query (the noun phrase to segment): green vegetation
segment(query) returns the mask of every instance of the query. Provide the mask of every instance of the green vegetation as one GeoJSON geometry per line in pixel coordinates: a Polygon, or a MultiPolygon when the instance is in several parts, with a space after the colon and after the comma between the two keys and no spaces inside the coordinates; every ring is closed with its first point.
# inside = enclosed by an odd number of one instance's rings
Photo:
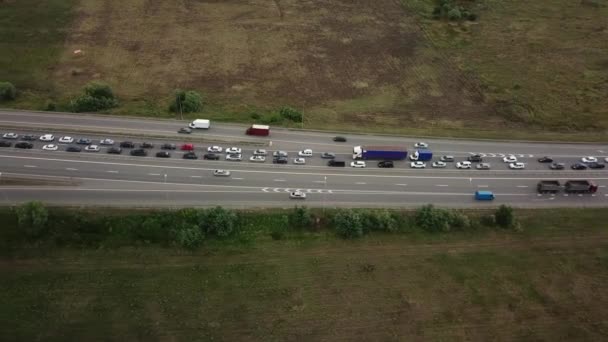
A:
{"type": "Polygon", "coordinates": [[[8,101],[16,99],[17,91],[15,87],[12,83],[8,82],[0,82],[0,101],[8,101]]]}
{"type": "Polygon", "coordinates": [[[203,100],[201,94],[195,91],[191,90],[186,91],[178,90],[175,94],[174,99],[170,106],[170,111],[176,113],[193,113],[200,112],[203,107],[203,100]]]}
{"type": "MultiPolygon", "coordinates": [[[[451,21],[468,20],[473,21],[477,20],[477,15],[473,13],[466,7],[458,3],[453,0],[439,0],[437,5],[434,9],[432,14],[434,19],[448,19],[451,21]]],[[[469,2],[463,2],[470,6],[474,1],[469,2]]]]}
{"type": "MultiPolygon", "coordinates": [[[[445,340],[603,340],[608,326],[603,319],[608,296],[605,284],[608,268],[608,233],[605,229],[608,213],[605,209],[561,209],[557,210],[515,210],[524,229],[521,233],[500,229],[430,233],[415,226],[415,213],[388,211],[396,217],[407,216],[412,219],[408,228],[400,226],[398,234],[376,231],[358,240],[341,240],[323,230],[287,228],[281,240],[272,239],[268,233],[285,224],[292,211],[239,212],[239,232],[227,238],[208,236],[192,251],[144,241],[121,247],[109,243],[48,245],[43,241],[12,245],[11,255],[0,258],[0,340],[7,340],[151,340],[211,340],[230,341],[253,340],[392,340],[396,339],[445,340]]],[[[142,220],[147,228],[139,227],[141,236],[150,236],[146,231],[166,231],[177,226],[176,216],[170,216],[161,230],[149,217],[163,221],[170,211],[133,213],[49,209],[48,227],[54,236],[87,234],[90,242],[98,232],[117,236],[127,223],[142,220]],[[111,232],[94,223],[104,216],[112,226],[111,232]],[[65,231],[58,232],[59,225],[52,222],[61,215],[65,231]],[[68,232],[77,222],[81,224],[79,232],[68,232]]],[[[2,222],[0,243],[6,243],[10,227],[18,224],[14,211],[3,209],[0,213],[2,222]]],[[[487,211],[462,212],[472,219],[489,215],[487,211]]],[[[183,212],[184,220],[195,220],[201,216],[183,212]]],[[[366,211],[355,210],[361,218],[367,215],[366,211]]],[[[306,209],[314,217],[323,213],[306,209]]],[[[197,235],[198,229],[190,229],[189,235],[197,235]]],[[[196,242],[199,236],[185,238],[196,242]]]]}
{"type": "Polygon", "coordinates": [[[94,112],[109,109],[118,106],[118,102],[112,90],[108,84],[101,82],[94,81],[86,85],[84,89],[84,94],[75,99],[72,103],[72,110],[75,112],[94,112]]]}

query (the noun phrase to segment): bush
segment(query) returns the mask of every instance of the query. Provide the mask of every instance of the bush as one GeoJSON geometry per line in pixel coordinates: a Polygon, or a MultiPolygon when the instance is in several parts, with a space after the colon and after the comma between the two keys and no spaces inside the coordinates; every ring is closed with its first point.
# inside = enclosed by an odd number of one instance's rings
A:
{"type": "Polygon", "coordinates": [[[417,210],[415,217],[416,223],[419,227],[427,231],[434,232],[446,232],[450,230],[450,213],[446,210],[434,208],[434,206],[429,204],[424,206],[417,210]]]}
{"type": "Polygon", "coordinates": [[[31,239],[35,239],[43,236],[46,232],[49,215],[47,210],[41,202],[33,201],[24,204],[16,208],[17,219],[19,228],[23,230],[26,236],[31,239]]]}
{"type": "Polygon", "coordinates": [[[73,101],[72,102],[72,110],[75,112],[92,112],[112,108],[117,106],[118,102],[113,93],[109,85],[102,82],[93,81],[86,85],[84,90],[85,94],[80,96],[73,101]]]}
{"type": "Polygon", "coordinates": [[[221,237],[226,237],[232,234],[236,231],[238,218],[234,212],[218,206],[218,207],[207,210],[202,216],[203,220],[199,226],[205,228],[205,232],[209,234],[221,237]]]}
{"type": "Polygon", "coordinates": [[[199,227],[195,225],[189,225],[185,224],[178,229],[176,233],[176,242],[182,247],[191,250],[198,248],[202,243],[204,239],[204,236],[199,227]]]}
{"type": "Polygon", "coordinates": [[[369,210],[360,212],[360,214],[364,232],[376,231],[391,232],[396,231],[398,227],[397,222],[390,212],[387,210],[369,210]]]}
{"type": "Polygon", "coordinates": [[[17,94],[16,88],[12,83],[8,82],[0,82],[0,101],[6,100],[4,101],[6,101],[15,99],[17,94]]]}
{"type": "Polygon", "coordinates": [[[257,121],[258,120],[259,120],[263,117],[259,114],[260,113],[254,112],[250,114],[250,118],[257,121]]]}
{"type": "Polygon", "coordinates": [[[335,213],[333,218],[333,222],[336,232],[340,237],[349,239],[361,237],[363,234],[363,226],[361,218],[358,212],[351,210],[340,210],[335,213]]]}
{"type": "Polygon", "coordinates": [[[303,114],[295,109],[294,109],[290,107],[282,107],[279,111],[279,115],[283,118],[287,119],[293,122],[298,122],[298,123],[302,122],[303,118],[303,114]]]}
{"type": "Polygon", "coordinates": [[[448,11],[448,19],[454,21],[462,19],[462,15],[460,9],[457,7],[455,7],[448,11]]]}
{"type": "Polygon", "coordinates": [[[514,226],[515,220],[513,210],[510,206],[501,205],[496,211],[494,215],[495,216],[496,224],[504,228],[510,228],[514,226]]]}
{"type": "Polygon", "coordinates": [[[115,99],[115,96],[111,88],[108,84],[102,82],[94,81],[87,84],[84,89],[85,94],[95,98],[115,99]]]}
{"type": "Polygon", "coordinates": [[[99,98],[93,97],[89,95],[82,95],[72,102],[72,108],[74,112],[93,112],[97,111],[111,108],[116,107],[118,103],[115,99],[107,98],[99,98]]]}
{"type": "Polygon", "coordinates": [[[313,223],[313,218],[311,213],[309,209],[305,207],[298,207],[296,206],[288,216],[288,223],[290,227],[301,228],[299,229],[306,228],[310,228],[313,223]]]}
{"type": "Polygon", "coordinates": [[[203,102],[202,95],[195,91],[191,90],[185,91],[181,90],[177,90],[175,93],[174,99],[170,106],[170,111],[177,113],[193,113],[201,111],[203,107],[203,102]]]}

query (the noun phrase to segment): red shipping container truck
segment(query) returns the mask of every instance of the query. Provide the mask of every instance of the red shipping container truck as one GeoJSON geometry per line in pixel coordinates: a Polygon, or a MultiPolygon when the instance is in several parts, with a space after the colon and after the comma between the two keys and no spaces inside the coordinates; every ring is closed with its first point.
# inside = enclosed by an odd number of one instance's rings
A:
{"type": "Polygon", "coordinates": [[[259,125],[255,124],[246,130],[246,134],[248,135],[263,136],[268,136],[270,133],[270,129],[268,125],[259,125]]]}

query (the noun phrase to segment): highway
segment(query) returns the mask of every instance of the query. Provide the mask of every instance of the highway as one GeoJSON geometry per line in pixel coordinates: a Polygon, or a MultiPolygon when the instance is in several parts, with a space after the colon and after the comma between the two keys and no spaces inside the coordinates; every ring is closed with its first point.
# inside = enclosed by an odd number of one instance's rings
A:
{"type": "Polygon", "coordinates": [[[143,142],[142,134],[167,137],[162,139],[144,138],[155,145],[147,157],[133,157],[126,152],[120,155],[106,154],[106,147],[95,153],[82,152],[76,153],[64,152],[66,145],[60,144],[60,151],[41,151],[43,142],[35,141],[33,150],[25,150],[8,147],[0,148],[0,179],[13,178],[63,180],[67,185],[0,186],[0,204],[7,205],[32,200],[40,200],[54,205],[145,207],[222,206],[238,208],[267,207],[290,207],[296,204],[318,207],[415,207],[428,203],[449,207],[486,207],[504,204],[521,207],[607,206],[608,202],[608,170],[549,170],[547,165],[536,162],[537,157],[548,155],[568,166],[584,156],[594,156],[603,161],[608,155],[608,146],[600,144],[566,144],[470,141],[435,139],[425,139],[436,156],[450,154],[461,160],[474,153],[483,153],[485,162],[491,163],[493,170],[457,170],[451,162],[446,169],[411,169],[405,161],[397,162],[394,169],[380,169],[371,161],[365,169],[326,167],[326,160],[319,157],[320,152],[329,151],[337,153],[337,158],[350,162],[353,145],[370,144],[402,144],[411,150],[418,139],[398,137],[345,134],[348,143],[336,143],[330,139],[336,134],[272,129],[271,137],[249,137],[244,135],[245,125],[212,125],[211,130],[193,133],[189,138],[205,137],[205,145],[195,143],[195,151],[200,157],[215,138],[225,148],[234,145],[243,148],[244,161],[183,160],[181,151],[170,151],[172,158],[164,159],[154,157],[161,143],[170,142],[180,145],[184,138],[175,132],[187,123],[174,120],[161,121],[88,115],[0,111],[0,131],[39,135],[47,133],[94,139],[113,138],[117,143],[123,140],[143,142]],[[560,193],[556,195],[538,195],[534,190],[539,179],[589,179],[600,185],[596,194],[575,195],[560,193]],[[291,160],[299,149],[310,148],[315,152],[305,165],[273,165],[270,156],[265,163],[252,163],[247,160],[254,150],[263,144],[268,151],[281,150],[289,151],[291,160]],[[501,159],[506,154],[513,154],[527,166],[525,170],[510,170],[501,159]],[[491,190],[497,195],[494,202],[474,201],[474,190],[491,190]],[[299,190],[307,193],[307,200],[289,200],[288,192],[299,190]],[[215,169],[231,170],[231,177],[212,176],[215,169]],[[260,143],[255,146],[247,144],[245,139],[260,143]],[[73,134],[80,130],[99,133],[73,134]]]}

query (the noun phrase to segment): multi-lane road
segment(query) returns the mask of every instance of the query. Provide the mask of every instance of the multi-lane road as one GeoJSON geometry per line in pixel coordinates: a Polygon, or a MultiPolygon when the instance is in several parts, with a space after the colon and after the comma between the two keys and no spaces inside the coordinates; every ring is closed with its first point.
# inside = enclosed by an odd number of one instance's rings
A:
{"type": "Polygon", "coordinates": [[[36,141],[33,150],[23,150],[10,147],[0,148],[0,180],[17,177],[36,180],[38,185],[6,185],[0,187],[0,204],[10,204],[33,200],[41,200],[50,204],[120,206],[166,206],[170,207],[219,205],[231,207],[286,207],[298,204],[321,207],[396,207],[417,206],[428,203],[451,207],[493,206],[504,203],[524,207],[569,206],[606,206],[608,202],[608,169],[575,171],[568,169],[555,171],[536,161],[539,157],[547,155],[568,166],[584,156],[595,156],[602,161],[608,154],[608,144],[562,144],[425,139],[436,156],[453,155],[459,161],[476,152],[484,155],[484,162],[492,163],[492,170],[457,170],[451,162],[446,169],[411,169],[406,162],[397,162],[394,169],[379,169],[373,161],[364,169],[326,167],[326,160],[320,158],[320,152],[335,152],[341,160],[350,161],[353,145],[404,145],[413,151],[413,144],[420,139],[402,137],[344,134],[349,140],[345,144],[331,141],[335,134],[273,128],[270,137],[253,137],[244,135],[245,125],[221,125],[213,123],[209,131],[196,131],[187,136],[176,133],[186,122],[175,120],[154,120],[93,115],[0,111],[0,133],[14,132],[20,135],[51,133],[58,137],[64,135],[94,139],[111,138],[117,141],[152,142],[156,147],[145,157],[129,156],[128,150],[119,155],[106,154],[105,149],[96,153],[65,153],[65,145],[60,145],[60,151],[41,151],[43,142],[36,141]],[[159,145],[165,142],[179,144],[186,139],[193,141],[199,158],[208,145],[234,146],[243,147],[243,161],[183,160],[180,151],[172,151],[172,159],[154,158],[159,145]],[[598,193],[581,195],[537,195],[534,187],[540,179],[589,179],[600,185],[598,193]],[[255,148],[289,151],[290,165],[273,165],[270,156],[265,163],[252,163],[247,160],[255,148]],[[511,154],[526,163],[526,170],[509,170],[501,157],[511,154]],[[307,165],[295,165],[291,163],[298,150],[312,148],[315,157],[307,158],[307,165]],[[495,202],[475,202],[473,196],[474,190],[492,190],[496,195],[495,202]],[[290,200],[287,193],[297,189],[307,192],[306,201],[290,200]],[[231,177],[215,177],[211,172],[216,169],[226,169],[232,172],[231,177]],[[43,184],[45,180],[53,181],[48,185],[43,184]]]}

